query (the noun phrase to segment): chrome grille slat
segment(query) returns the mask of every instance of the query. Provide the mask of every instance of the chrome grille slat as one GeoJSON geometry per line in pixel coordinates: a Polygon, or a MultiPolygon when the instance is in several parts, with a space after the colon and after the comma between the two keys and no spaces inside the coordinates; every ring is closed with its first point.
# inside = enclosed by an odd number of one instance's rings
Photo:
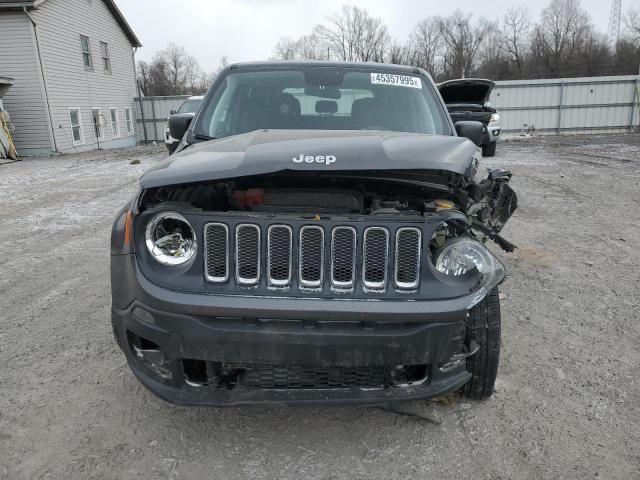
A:
{"type": "Polygon", "coordinates": [[[260,236],[260,229],[258,225],[252,224],[241,224],[236,227],[235,242],[236,280],[239,284],[246,285],[253,285],[258,283],[260,278],[260,256],[261,247],[260,236]]]}
{"type": "Polygon", "coordinates": [[[292,258],[292,232],[291,227],[284,225],[272,225],[268,228],[267,251],[267,276],[269,284],[273,286],[288,286],[291,282],[292,258]]]}
{"type": "Polygon", "coordinates": [[[370,227],[364,230],[363,249],[363,261],[362,282],[365,287],[375,289],[380,289],[385,287],[387,283],[387,278],[389,255],[389,234],[387,228],[377,227],[370,227]]]}
{"type": "Polygon", "coordinates": [[[302,287],[312,288],[316,288],[322,285],[324,277],[324,253],[325,249],[324,240],[324,229],[319,226],[304,226],[300,229],[299,240],[299,262],[298,266],[299,272],[299,282],[302,287]]]}
{"type": "Polygon", "coordinates": [[[205,257],[205,277],[207,281],[219,283],[227,281],[229,276],[229,246],[228,229],[227,225],[220,223],[210,223],[205,226],[204,259],[205,257]]]}
{"type": "Polygon", "coordinates": [[[404,227],[398,229],[396,233],[394,280],[396,287],[403,289],[414,289],[418,287],[420,279],[421,241],[421,232],[418,228],[412,227],[404,227]]]}
{"type": "Polygon", "coordinates": [[[333,227],[332,233],[331,246],[331,282],[333,286],[340,288],[352,288],[355,284],[355,271],[357,236],[354,227],[344,226],[333,227]]]}

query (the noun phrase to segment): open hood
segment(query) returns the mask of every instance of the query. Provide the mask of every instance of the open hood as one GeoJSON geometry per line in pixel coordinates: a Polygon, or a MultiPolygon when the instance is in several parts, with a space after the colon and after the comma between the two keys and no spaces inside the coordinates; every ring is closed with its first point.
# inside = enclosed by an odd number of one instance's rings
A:
{"type": "Polygon", "coordinates": [[[374,131],[258,130],[253,132],[205,142],[191,146],[165,160],[140,178],[141,188],[147,188],[281,172],[287,170],[329,172],[350,171],[411,170],[415,171],[434,170],[446,171],[471,177],[474,173],[473,161],[477,148],[471,141],[462,137],[374,131]]]}
{"type": "Polygon", "coordinates": [[[459,79],[451,80],[438,84],[438,88],[446,104],[471,104],[484,106],[489,99],[491,93],[495,85],[493,81],[485,79],[480,79],[469,78],[465,79],[459,79]]]}

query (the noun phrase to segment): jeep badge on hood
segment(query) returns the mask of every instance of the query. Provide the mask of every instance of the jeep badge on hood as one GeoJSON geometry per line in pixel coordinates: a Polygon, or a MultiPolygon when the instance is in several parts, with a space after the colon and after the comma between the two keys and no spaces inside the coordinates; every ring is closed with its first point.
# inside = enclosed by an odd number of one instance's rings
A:
{"type": "Polygon", "coordinates": [[[293,157],[292,160],[295,163],[325,163],[327,166],[331,164],[336,162],[336,156],[332,155],[319,155],[317,156],[300,154],[298,157],[293,157]]]}

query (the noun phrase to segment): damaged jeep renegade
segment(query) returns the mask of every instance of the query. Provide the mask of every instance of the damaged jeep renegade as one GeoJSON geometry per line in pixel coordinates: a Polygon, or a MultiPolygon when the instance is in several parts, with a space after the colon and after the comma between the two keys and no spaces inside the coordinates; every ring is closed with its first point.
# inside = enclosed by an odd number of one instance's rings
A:
{"type": "Polygon", "coordinates": [[[218,76],[196,115],[173,115],[170,120],[171,136],[182,139],[176,153],[142,176],[138,193],[116,216],[111,239],[112,324],[115,338],[138,380],[159,397],[175,404],[222,406],[254,403],[379,405],[404,400],[435,397],[458,390],[475,399],[492,395],[499,362],[501,322],[498,287],[505,277],[505,268],[489,247],[512,251],[514,247],[499,233],[516,208],[517,197],[509,185],[511,172],[481,168],[482,123],[465,121],[453,123],[431,78],[421,69],[394,65],[320,62],[267,62],[230,65],[218,76]]]}

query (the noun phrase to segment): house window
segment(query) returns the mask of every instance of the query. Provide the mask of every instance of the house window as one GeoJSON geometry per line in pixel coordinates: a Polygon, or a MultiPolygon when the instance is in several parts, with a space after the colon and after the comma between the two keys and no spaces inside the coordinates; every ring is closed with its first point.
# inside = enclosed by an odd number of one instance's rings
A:
{"type": "Polygon", "coordinates": [[[89,37],[80,35],[80,40],[82,52],[84,67],[88,69],[93,69],[93,62],[92,57],[89,37]]]}
{"type": "Polygon", "coordinates": [[[84,143],[81,117],[79,109],[69,109],[69,118],[71,127],[73,143],[74,145],[78,145],[84,143]]]}
{"type": "Polygon", "coordinates": [[[112,134],[114,138],[118,137],[120,136],[119,127],[118,116],[118,112],[117,108],[110,108],[110,118],[112,134]]]}
{"type": "Polygon", "coordinates": [[[127,134],[131,136],[134,132],[133,127],[133,121],[132,117],[131,108],[126,106],[125,111],[125,115],[127,134]]]}
{"type": "Polygon", "coordinates": [[[102,140],[104,137],[103,126],[105,122],[103,117],[101,113],[101,109],[97,108],[91,109],[92,115],[92,122],[94,133],[94,137],[96,141],[102,140]]]}
{"type": "Polygon", "coordinates": [[[111,65],[109,53],[109,48],[108,44],[104,42],[100,42],[101,52],[102,59],[104,72],[109,73],[111,73],[111,65]]]}

